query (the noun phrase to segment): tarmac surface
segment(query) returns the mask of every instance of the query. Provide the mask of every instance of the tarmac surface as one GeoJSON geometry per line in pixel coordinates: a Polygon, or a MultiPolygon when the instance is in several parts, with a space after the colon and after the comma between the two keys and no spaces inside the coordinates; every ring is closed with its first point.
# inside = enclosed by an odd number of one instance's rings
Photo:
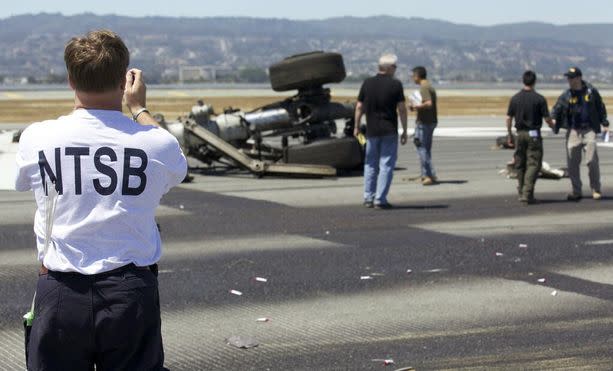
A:
{"type": "MultiPolygon", "coordinates": [[[[434,369],[583,369],[610,370],[613,363],[613,238],[611,231],[613,196],[598,202],[586,199],[579,203],[565,202],[569,180],[540,180],[536,187],[540,203],[529,207],[518,204],[514,182],[498,174],[513,153],[492,149],[493,139],[467,134],[463,137],[438,137],[433,156],[442,184],[426,188],[410,180],[418,174],[417,159],[413,146],[403,146],[389,200],[397,207],[389,212],[362,208],[362,179],[359,174],[335,179],[307,179],[255,178],[238,172],[197,174],[193,183],[179,186],[164,198],[158,214],[164,242],[164,255],[160,265],[160,291],[167,368],[178,370],[389,370],[412,366],[419,370],[434,369]],[[251,349],[239,349],[226,344],[226,339],[234,335],[253,337],[260,345],[251,349]],[[394,365],[385,366],[383,359],[394,359],[394,365]],[[242,291],[243,296],[232,295],[229,290],[242,291]],[[265,316],[270,322],[256,322],[265,316]]],[[[0,190],[0,370],[23,370],[23,338],[20,317],[28,310],[37,277],[31,223],[35,205],[31,194],[0,190]]],[[[600,148],[604,195],[613,195],[613,150],[600,148]]],[[[563,141],[558,137],[545,139],[545,158],[554,168],[565,165],[563,141]]]]}

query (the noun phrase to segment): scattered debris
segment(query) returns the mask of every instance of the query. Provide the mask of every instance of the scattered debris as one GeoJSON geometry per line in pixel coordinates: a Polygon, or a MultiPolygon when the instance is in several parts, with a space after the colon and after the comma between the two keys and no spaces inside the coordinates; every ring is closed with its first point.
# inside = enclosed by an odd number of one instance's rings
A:
{"type": "Polygon", "coordinates": [[[241,296],[244,294],[240,291],[236,290],[230,290],[230,293],[234,295],[241,296]]]}
{"type": "Polygon", "coordinates": [[[180,204],[179,207],[179,209],[183,210],[185,207],[183,204],[180,204]]]}
{"type": "Polygon", "coordinates": [[[557,296],[558,293],[557,290],[555,290],[551,292],[551,296],[557,296]]]}
{"type": "Polygon", "coordinates": [[[386,366],[394,364],[394,360],[392,359],[372,359],[372,362],[381,362],[386,366]]]}
{"type": "Polygon", "coordinates": [[[501,257],[504,256],[504,253],[500,252],[496,252],[495,254],[497,257],[501,257]]]}
{"type": "Polygon", "coordinates": [[[330,231],[328,230],[326,230],[325,233],[326,235],[330,235],[330,231]]]}
{"type": "Polygon", "coordinates": [[[268,280],[267,278],[261,277],[255,277],[254,279],[256,280],[254,281],[266,283],[268,280]]]}
{"type": "Polygon", "coordinates": [[[521,262],[521,258],[517,257],[516,256],[513,260],[514,263],[517,263],[521,262]]]}
{"type": "Polygon", "coordinates": [[[546,281],[546,279],[544,278],[540,278],[536,280],[540,283],[545,283],[546,281]]]}
{"type": "MultiPolygon", "coordinates": [[[[568,178],[569,176],[567,168],[552,168],[551,165],[543,161],[541,170],[538,175],[539,178],[557,180],[564,178],[568,178]]],[[[506,167],[498,172],[498,174],[504,176],[509,179],[517,179],[518,174],[515,165],[514,161],[510,161],[512,162],[507,163],[506,167]]]]}
{"type": "Polygon", "coordinates": [[[405,367],[397,369],[394,371],[415,371],[415,368],[413,367],[405,367]]]}
{"type": "Polygon", "coordinates": [[[543,162],[540,174],[539,174],[541,178],[550,179],[560,179],[569,177],[568,170],[565,168],[552,168],[549,163],[545,162],[543,162]]]}
{"type": "Polygon", "coordinates": [[[529,272],[528,274],[529,276],[533,276],[535,274],[533,272],[529,272]]]}
{"type": "Polygon", "coordinates": [[[265,317],[260,317],[262,318],[258,318],[257,317],[256,322],[269,322],[270,320],[269,318],[265,317]]]}
{"type": "Polygon", "coordinates": [[[372,276],[368,275],[364,276],[361,276],[360,279],[363,280],[372,280],[373,278],[372,276]]]}
{"type": "Polygon", "coordinates": [[[371,273],[370,275],[374,277],[381,277],[386,275],[383,273],[371,273]]]}
{"type": "Polygon", "coordinates": [[[407,269],[406,273],[408,274],[412,274],[413,273],[412,269],[407,269]]]}
{"type": "Polygon", "coordinates": [[[254,338],[243,336],[233,336],[227,339],[226,340],[227,344],[230,345],[237,347],[237,348],[246,349],[257,347],[259,344],[254,338]]]}
{"type": "Polygon", "coordinates": [[[523,244],[519,244],[519,248],[528,248],[528,245],[526,244],[521,243],[523,244]]]}
{"type": "Polygon", "coordinates": [[[437,268],[436,269],[432,269],[423,271],[425,273],[439,273],[447,271],[447,269],[437,268]]]}
{"type": "Polygon", "coordinates": [[[22,133],[24,129],[21,129],[14,132],[13,133],[12,143],[19,143],[20,138],[22,133]]]}

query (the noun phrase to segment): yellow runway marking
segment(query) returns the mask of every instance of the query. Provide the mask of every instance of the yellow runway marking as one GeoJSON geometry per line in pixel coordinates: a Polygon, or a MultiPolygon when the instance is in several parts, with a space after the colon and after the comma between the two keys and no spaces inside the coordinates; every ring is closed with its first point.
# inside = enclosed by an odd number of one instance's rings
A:
{"type": "Polygon", "coordinates": [[[22,95],[17,93],[9,92],[5,92],[4,94],[7,98],[12,99],[22,99],[25,97],[22,95]]]}
{"type": "Polygon", "coordinates": [[[187,97],[190,95],[185,92],[181,91],[169,91],[168,94],[169,96],[176,97],[187,97]]]}

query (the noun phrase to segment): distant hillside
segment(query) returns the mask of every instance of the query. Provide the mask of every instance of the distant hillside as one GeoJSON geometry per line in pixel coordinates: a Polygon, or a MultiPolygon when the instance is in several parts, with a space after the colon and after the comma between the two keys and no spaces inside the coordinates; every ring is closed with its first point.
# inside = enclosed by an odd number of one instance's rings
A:
{"type": "MultiPolygon", "coordinates": [[[[109,28],[122,35],[132,52],[133,64],[144,68],[153,79],[159,81],[176,81],[181,66],[216,66],[224,71],[261,70],[288,55],[311,50],[329,50],[343,53],[350,76],[357,78],[372,72],[377,56],[388,51],[398,54],[404,71],[416,64],[427,65],[435,78],[446,80],[514,80],[526,68],[534,68],[547,79],[559,78],[562,71],[571,64],[580,64],[593,80],[613,82],[613,24],[594,24],[559,26],[542,23],[524,23],[483,27],[417,18],[404,18],[384,16],[364,18],[347,17],[308,21],[244,18],[192,18],[101,16],[90,14],[67,16],[55,14],[18,15],[0,20],[0,75],[40,78],[64,74],[62,55],[64,44],[70,37],[92,29],[109,28]]],[[[228,79],[263,78],[261,74],[244,74],[227,72],[228,79]]]]}

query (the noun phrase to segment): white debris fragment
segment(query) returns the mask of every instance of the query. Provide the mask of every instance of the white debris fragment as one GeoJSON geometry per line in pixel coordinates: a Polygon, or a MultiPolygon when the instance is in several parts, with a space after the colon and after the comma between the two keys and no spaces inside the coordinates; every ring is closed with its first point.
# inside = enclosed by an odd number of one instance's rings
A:
{"type": "Polygon", "coordinates": [[[393,359],[372,359],[372,362],[381,362],[385,365],[391,365],[395,363],[393,359]]]}
{"type": "Polygon", "coordinates": [[[326,230],[325,233],[326,235],[330,235],[330,231],[328,230],[326,230]]]}
{"type": "Polygon", "coordinates": [[[183,204],[180,204],[179,207],[179,209],[183,210],[185,207],[183,204]]]}
{"type": "Polygon", "coordinates": [[[230,293],[234,295],[241,296],[244,294],[240,291],[236,290],[230,290],[230,293]]]}
{"type": "Polygon", "coordinates": [[[533,272],[529,272],[528,274],[529,276],[533,276],[535,274],[533,272]]]}
{"type": "Polygon", "coordinates": [[[255,277],[255,281],[260,282],[266,283],[268,280],[267,278],[261,277],[255,277]]]}
{"type": "Polygon", "coordinates": [[[528,245],[523,243],[521,244],[519,244],[519,248],[528,248],[528,245]]]}
{"type": "Polygon", "coordinates": [[[517,263],[521,262],[521,258],[517,257],[513,259],[514,264],[515,263],[517,263]]]}
{"type": "Polygon", "coordinates": [[[262,318],[258,318],[257,317],[256,322],[269,322],[270,320],[269,318],[265,317],[260,317],[262,318]]]}
{"type": "Polygon", "coordinates": [[[409,274],[413,273],[412,269],[407,269],[406,273],[409,274]]]}
{"type": "Polygon", "coordinates": [[[545,283],[546,281],[546,279],[544,278],[540,278],[536,280],[540,283],[545,283]]]}
{"type": "Polygon", "coordinates": [[[555,290],[551,292],[551,296],[557,296],[558,292],[555,290]]]}
{"type": "Polygon", "coordinates": [[[365,276],[361,276],[360,279],[363,280],[371,280],[374,278],[371,276],[367,275],[365,276]]]}
{"type": "Polygon", "coordinates": [[[496,252],[495,254],[497,257],[501,257],[504,256],[504,253],[500,252],[496,252]]]}
{"type": "Polygon", "coordinates": [[[374,277],[381,277],[386,275],[384,273],[380,273],[377,272],[369,274],[374,277]]]}
{"type": "Polygon", "coordinates": [[[448,271],[445,269],[437,268],[435,269],[426,270],[423,272],[428,273],[438,273],[448,271]]]}

